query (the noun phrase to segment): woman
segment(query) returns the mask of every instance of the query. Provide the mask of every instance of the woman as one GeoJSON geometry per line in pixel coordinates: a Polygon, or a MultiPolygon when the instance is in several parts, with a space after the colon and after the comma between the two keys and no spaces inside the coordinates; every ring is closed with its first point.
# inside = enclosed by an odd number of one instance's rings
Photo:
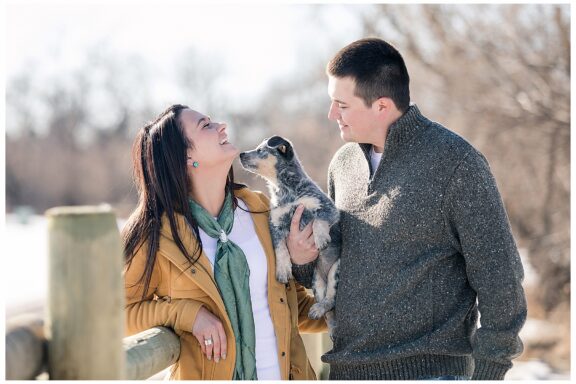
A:
{"type": "Polygon", "coordinates": [[[268,224],[269,201],[264,195],[235,183],[231,165],[239,150],[227,141],[226,125],[212,122],[209,117],[181,105],[173,105],[138,133],[133,148],[135,178],[139,194],[139,203],[123,230],[126,261],[125,282],[126,293],[127,333],[134,334],[158,325],[172,327],[180,337],[181,351],[179,360],[172,368],[170,379],[316,379],[309,362],[298,329],[317,333],[326,330],[325,321],[308,320],[307,313],[314,300],[302,287],[292,281],[285,285],[275,280],[275,260],[268,224]]]}

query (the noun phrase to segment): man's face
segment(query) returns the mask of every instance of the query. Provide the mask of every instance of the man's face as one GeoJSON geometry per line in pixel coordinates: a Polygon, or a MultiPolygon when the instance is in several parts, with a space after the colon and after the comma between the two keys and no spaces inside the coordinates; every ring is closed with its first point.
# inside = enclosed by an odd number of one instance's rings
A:
{"type": "Polygon", "coordinates": [[[378,131],[377,127],[378,123],[376,109],[372,107],[367,107],[362,99],[354,94],[355,88],[355,80],[349,77],[340,78],[329,75],[328,92],[331,99],[331,103],[328,115],[329,119],[338,123],[340,129],[341,137],[345,142],[372,143],[374,138],[373,137],[378,131]]]}

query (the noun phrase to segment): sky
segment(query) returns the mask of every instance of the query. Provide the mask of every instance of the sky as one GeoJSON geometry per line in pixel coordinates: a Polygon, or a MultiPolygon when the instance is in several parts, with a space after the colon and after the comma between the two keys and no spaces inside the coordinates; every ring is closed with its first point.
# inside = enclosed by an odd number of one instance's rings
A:
{"type": "Polygon", "coordinates": [[[325,42],[310,38],[321,29],[328,28],[335,31],[331,39],[353,39],[360,32],[348,19],[346,6],[323,6],[322,17],[311,16],[314,5],[282,5],[196,4],[172,2],[168,5],[148,2],[115,4],[105,1],[101,2],[64,3],[12,2],[7,4],[6,43],[6,68],[8,80],[25,68],[33,68],[43,74],[68,71],[81,67],[87,50],[105,49],[126,56],[134,55],[143,59],[153,70],[158,93],[172,92],[175,79],[170,74],[181,62],[183,52],[190,46],[205,60],[213,63],[215,70],[225,72],[213,86],[232,98],[239,99],[259,95],[273,80],[287,75],[301,64],[306,55],[321,50],[325,42]]]}

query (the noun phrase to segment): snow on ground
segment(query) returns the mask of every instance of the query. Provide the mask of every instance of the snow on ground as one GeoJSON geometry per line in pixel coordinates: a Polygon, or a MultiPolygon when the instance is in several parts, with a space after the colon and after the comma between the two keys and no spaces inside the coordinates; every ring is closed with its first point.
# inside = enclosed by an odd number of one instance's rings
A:
{"type": "Polygon", "coordinates": [[[506,380],[570,380],[570,377],[569,373],[562,373],[554,372],[546,363],[536,360],[531,361],[526,361],[514,362],[512,369],[508,371],[505,377],[506,380]]]}
{"type": "Polygon", "coordinates": [[[22,223],[18,216],[8,214],[6,218],[6,223],[4,237],[3,253],[4,285],[5,283],[4,296],[7,317],[15,311],[19,312],[28,307],[31,303],[44,302],[47,295],[47,273],[48,269],[47,256],[47,230],[46,219],[42,216],[31,216],[27,219],[27,223],[22,223]]]}

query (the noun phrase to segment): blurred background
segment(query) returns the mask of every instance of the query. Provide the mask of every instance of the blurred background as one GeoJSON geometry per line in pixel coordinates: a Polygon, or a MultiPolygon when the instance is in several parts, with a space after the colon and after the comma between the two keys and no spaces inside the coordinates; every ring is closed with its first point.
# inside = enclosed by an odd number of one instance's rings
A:
{"type": "MultiPolygon", "coordinates": [[[[541,379],[568,378],[570,367],[570,5],[560,5],[282,5],[204,5],[109,3],[84,5],[36,3],[6,4],[6,249],[4,268],[24,268],[31,274],[28,285],[5,295],[7,317],[40,305],[45,295],[46,255],[44,210],[59,205],[112,204],[121,222],[134,208],[138,197],[132,183],[130,150],[136,131],[172,103],[182,103],[229,124],[230,138],[242,151],[253,147],[266,137],[279,133],[293,142],[307,172],[325,191],[327,166],[334,152],[342,145],[336,124],[327,120],[329,100],[324,69],[327,62],[341,47],[361,37],[376,36],[393,43],[403,55],[411,77],[411,96],[423,114],[463,136],[486,155],[497,180],[524,263],[530,317],[522,333],[525,350],[507,379],[541,379]]],[[[237,180],[266,192],[265,184],[235,166],[237,180]]],[[[17,276],[6,276],[6,286],[21,286],[17,276]]],[[[310,347],[317,365],[322,348],[310,347]]]]}

